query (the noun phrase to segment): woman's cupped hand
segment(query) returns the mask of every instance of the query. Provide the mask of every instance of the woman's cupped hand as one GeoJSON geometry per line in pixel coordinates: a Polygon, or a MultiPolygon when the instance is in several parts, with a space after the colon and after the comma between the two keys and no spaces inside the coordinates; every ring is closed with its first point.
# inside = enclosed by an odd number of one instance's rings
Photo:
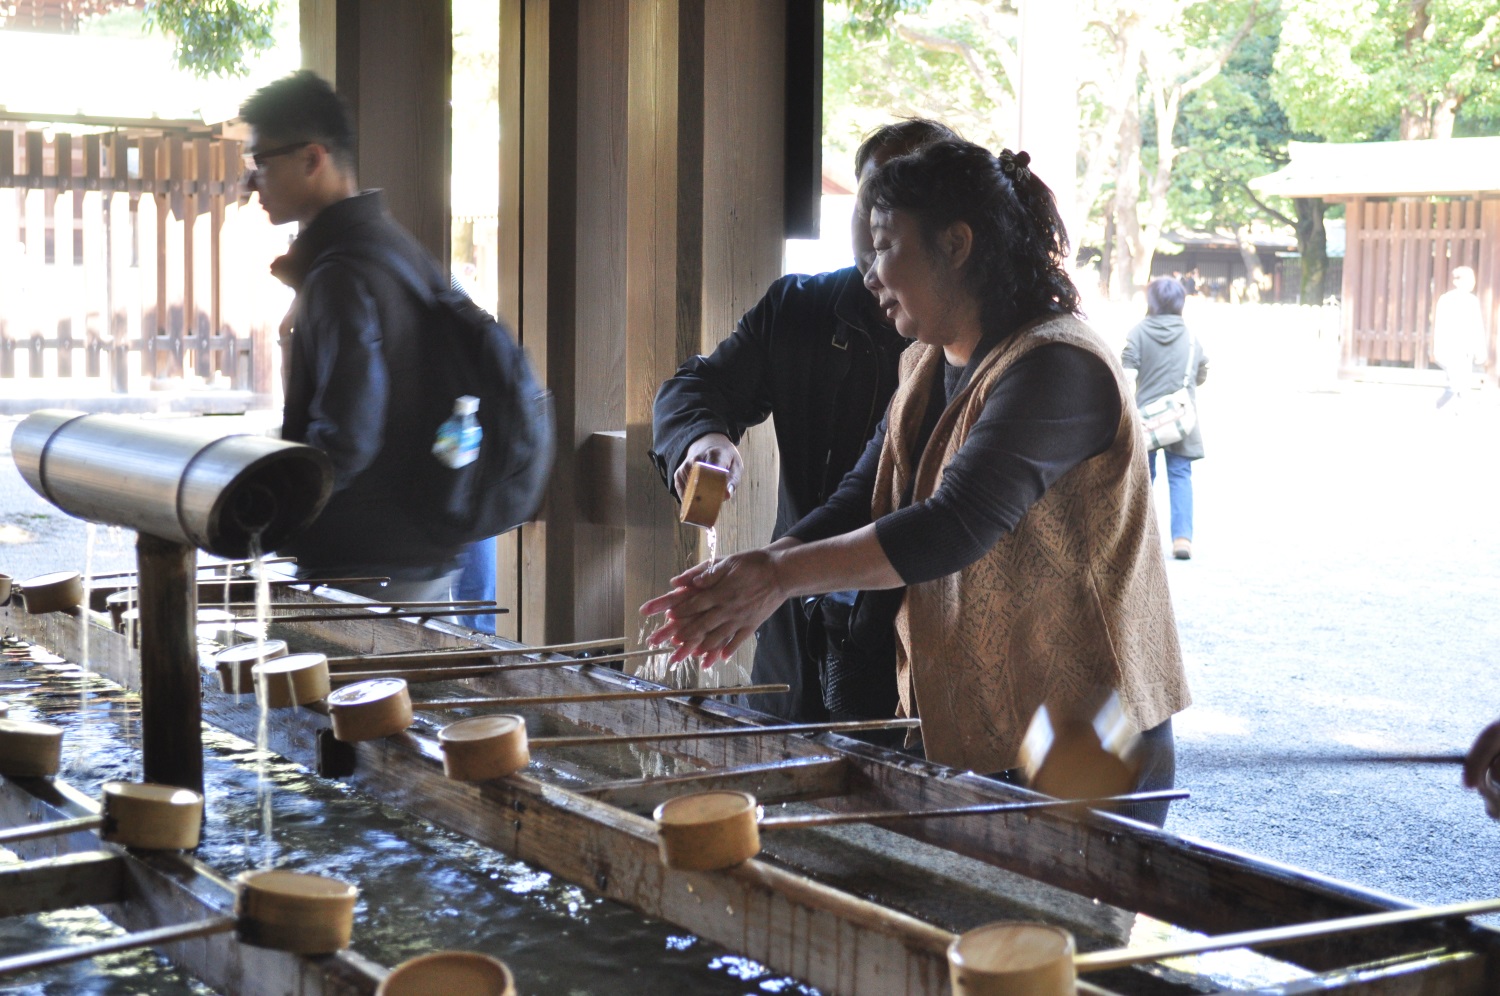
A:
{"type": "Polygon", "coordinates": [[[650,635],[649,646],[673,645],[672,662],[700,655],[703,668],[730,657],[787,598],[779,581],[776,554],[763,549],[736,554],[717,561],[700,563],[672,579],[672,590],[645,603],[639,610],[644,617],[665,613],[665,622],[650,635]]]}

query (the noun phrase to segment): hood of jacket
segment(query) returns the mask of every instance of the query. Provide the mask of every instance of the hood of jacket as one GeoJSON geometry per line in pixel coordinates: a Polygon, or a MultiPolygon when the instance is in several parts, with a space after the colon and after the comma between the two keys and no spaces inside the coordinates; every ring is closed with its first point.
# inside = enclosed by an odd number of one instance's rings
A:
{"type": "Polygon", "coordinates": [[[1173,343],[1186,334],[1186,327],[1181,315],[1161,315],[1148,316],[1140,323],[1140,327],[1159,345],[1167,345],[1173,343]]]}

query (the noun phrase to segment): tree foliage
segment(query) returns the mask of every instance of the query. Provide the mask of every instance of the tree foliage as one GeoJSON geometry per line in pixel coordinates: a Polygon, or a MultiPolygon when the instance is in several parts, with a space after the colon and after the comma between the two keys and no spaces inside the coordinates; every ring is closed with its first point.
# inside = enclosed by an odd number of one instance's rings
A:
{"type": "Polygon", "coordinates": [[[179,66],[199,76],[244,76],[249,73],[249,60],[273,47],[278,0],[147,0],[144,6],[146,27],[150,30],[156,30],[173,37],[175,58],[179,66]]]}
{"type": "Polygon", "coordinates": [[[865,134],[896,117],[922,116],[940,119],[974,142],[998,148],[1015,135],[1015,100],[1007,60],[1013,59],[1014,31],[1004,12],[978,0],[857,0],[848,4],[828,4],[825,12],[824,65],[825,163],[852,183],[852,155],[865,134]]]}
{"type": "Polygon", "coordinates": [[[1282,199],[1262,200],[1249,189],[1249,181],[1274,171],[1288,164],[1288,140],[1317,141],[1319,135],[1293,131],[1284,111],[1271,93],[1271,76],[1279,38],[1274,30],[1247,39],[1231,57],[1222,74],[1185,101],[1173,136],[1179,150],[1171,193],[1168,218],[1175,226],[1197,231],[1232,230],[1258,216],[1274,224],[1289,224],[1293,206],[1282,199]]]}
{"type": "Polygon", "coordinates": [[[1455,133],[1455,120],[1461,113],[1483,119],[1500,113],[1500,12],[1491,0],[1345,0],[1336,4],[1320,0],[1285,0],[1287,15],[1276,65],[1273,91],[1296,129],[1320,132],[1334,142],[1449,137],[1455,133]]]}

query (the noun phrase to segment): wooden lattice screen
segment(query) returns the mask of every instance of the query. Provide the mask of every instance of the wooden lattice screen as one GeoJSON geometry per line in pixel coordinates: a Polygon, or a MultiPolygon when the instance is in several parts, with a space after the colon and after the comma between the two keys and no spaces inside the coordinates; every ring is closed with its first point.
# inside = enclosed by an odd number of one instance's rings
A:
{"type": "Polygon", "coordinates": [[[1402,366],[1420,370],[1432,368],[1431,333],[1437,297],[1450,288],[1453,269],[1464,264],[1475,269],[1478,295],[1485,315],[1489,344],[1484,359],[1486,373],[1493,378],[1496,368],[1496,333],[1500,310],[1500,260],[1495,249],[1500,236],[1500,200],[1475,198],[1442,199],[1355,199],[1347,202],[1347,244],[1343,275],[1343,364],[1346,369],[1366,365],[1402,366]]]}
{"type": "Polygon", "coordinates": [[[204,382],[227,378],[232,388],[271,393],[275,313],[268,313],[263,286],[237,287],[233,277],[247,268],[262,279],[278,238],[260,210],[238,204],[240,143],[202,133],[133,130],[80,135],[0,125],[0,377],[105,377],[114,392],[130,391],[135,371],[150,385],[196,377],[204,382]]]}

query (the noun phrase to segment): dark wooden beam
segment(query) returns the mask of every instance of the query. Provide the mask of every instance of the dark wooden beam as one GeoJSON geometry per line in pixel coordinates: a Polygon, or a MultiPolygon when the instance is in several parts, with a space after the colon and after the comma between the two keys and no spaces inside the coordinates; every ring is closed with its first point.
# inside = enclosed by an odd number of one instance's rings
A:
{"type": "Polygon", "coordinates": [[[785,70],[785,162],[784,201],[786,238],[817,239],[820,233],[822,178],[822,133],[823,3],[819,0],[786,0],[785,70]]]}
{"type": "Polygon", "coordinates": [[[196,552],[192,546],[140,533],[137,542],[139,578],[139,640],[143,665],[140,680],[143,772],[146,781],[178,786],[203,793],[203,751],[201,739],[201,699],[197,644],[193,622],[197,615],[196,552]]]}

